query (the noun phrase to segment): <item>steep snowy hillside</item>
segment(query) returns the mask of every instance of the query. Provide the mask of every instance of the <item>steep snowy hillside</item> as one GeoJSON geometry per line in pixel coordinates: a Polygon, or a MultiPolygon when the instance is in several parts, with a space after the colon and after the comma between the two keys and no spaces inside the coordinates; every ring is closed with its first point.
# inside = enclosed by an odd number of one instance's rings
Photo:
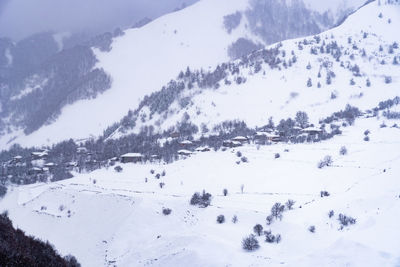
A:
{"type": "Polygon", "coordinates": [[[163,131],[175,127],[184,120],[196,125],[199,130],[206,126],[210,131],[219,123],[232,119],[242,120],[252,127],[266,125],[270,116],[277,123],[282,119],[294,116],[297,111],[307,111],[313,124],[334,112],[344,108],[348,103],[363,110],[371,109],[380,101],[397,96],[400,79],[400,51],[399,47],[400,39],[396,33],[400,25],[400,5],[379,5],[375,2],[367,5],[351,16],[339,27],[312,37],[285,41],[279,44],[253,53],[247,57],[237,61],[218,65],[215,69],[209,70],[184,69],[177,79],[169,83],[160,92],[154,93],[143,100],[137,109],[126,116],[113,136],[118,137],[127,133],[138,132],[145,126],[152,126],[157,131],[163,131]]]}
{"type": "MultiPolygon", "coordinates": [[[[26,145],[49,144],[69,138],[84,139],[92,135],[100,135],[106,127],[119,120],[131,109],[135,109],[140,101],[145,95],[158,90],[188,66],[192,69],[201,69],[209,70],[221,63],[239,57],[268,44],[286,39],[318,33],[335,25],[344,17],[365,1],[359,0],[348,3],[338,0],[331,0],[329,5],[322,9],[319,4],[314,8],[315,2],[310,0],[303,1],[242,0],[235,1],[221,0],[203,0],[194,5],[180,11],[162,17],[138,29],[126,30],[125,35],[113,39],[110,51],[101,51],[94,49],[98,62],[94,68],[105,71],[111,77],[112,83],[111,88],[93,83],[90,91],[107,91],[93,99],[86,97],[70,100],[67,96],[61,95],[55,102],[62,103],[54,114],[49,112],[46,105],[41,106],[40,101],[30,106],[41,108],[32,108],[9,117],[4,115],[4,129],[9,132],[0,138],[1,146],[9,146],[15,143],[26,145]],[[35,114],[44,117],[39,122],[30,119],[29,114],[35,114]],[[28,125],[28,130],[24,128],[26,120],[35,126],[28,125]]],[[[68,90],[76,85],[68,83],[68,90]]],[[[27,86],[19,91],[31,88],[27,86]]]]}
{"type": "MultiPolygon", "coordinates": [[[[260,147],[249,145],[224,151],[201,152],[171,164],[122,164],[123,172],[116,172],[113,168],[100,170],[87,174],[76,174],[76,178],[53,183],[14,187],[0,203],[0,211],[6,209],[15,226],[43,240],[50,240],[62,255],[72,253],[85,266],[308,266],[398,266],[400,262],[400,233],[396,216],[400,211],[400,185],[398,179],[400,168],[400,132],[398,128],[381,127],[383,120],[375,118],[357,120],[354,126],[346,127],[342,135],[328,141],[306,144],[280,144],[260,147]],[[247,252],[242,249],[242,239],[252,233],[255,224],[260,224],[264,230],[271,230],[276,239],[280,233],[280,242],[265,243],[265,236],[257,237],[260,247],[257,251],[247,252]],[[274,219],[269,226],[265,220],[275,202],[285,203],[289,198],[295,202],[291,210],[286,208],[281,219],[274,219]],[[211,206],[205,208],[189,205],[192,194],[204,190],[212,194],[211,206]],[[333,160],[330,166],[319,169],[316,164],[327,155],[331,155],[333,160]],[[237,164],[239,151],[248,161],[237,164]],[[216,220],[218,215],[224,215],[226,222],[219,224],[216,220]],[[363,141],[363,132],[369,129],[369,141],[363,141]],[[346,153],[339,153],[341,146],[346,146],[346,153]],[[227,188],[227,196],[223,195],[223,188],[227,188]],[[233,224],[232,219],[236,214],[237,222],[233,224]],[[339,214],[347,215],[347,220],[339,214]]],[[[399,124],[399,120],[390,121],[399,124]]]]}

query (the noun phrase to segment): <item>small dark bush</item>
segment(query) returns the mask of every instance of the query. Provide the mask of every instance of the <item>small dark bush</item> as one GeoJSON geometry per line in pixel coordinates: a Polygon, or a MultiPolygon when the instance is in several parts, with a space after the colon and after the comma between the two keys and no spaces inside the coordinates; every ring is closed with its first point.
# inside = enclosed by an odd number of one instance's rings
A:
{"type": "Polygon", "coordinates": [[[223,188],[223,195],[226,196],[227,196],[228,192],[229,191],[225,188],[224,190],[223,188]]]}
{"type": "Polygon", "coordinates": [[[329,192],[327,191],[321,191],[320,194],[321,197],[326,197],[330,196],[329,192]]]}
{"type": "Polygon", "coordinates": [[[280,158],[280,154],[279,153],[275,153],[274,157],[276,158],[274,159],[280,158]]]}
{"type": "Polygon", "coordinates": [[[238,221],[238,219],[236,215],[235,214],[232,218],[232,221],[235,225],[238,221]]]}
{"type": "Polygon", "coordinates": [[[330,166],[331,165],[333,161],[332,162],[332,157],[328,155],[324,157],[324,159],[319,162],[317,166],[319,167],[317,168],[322,168],[326,166],[330,166]]]}
{"type": "Polygon", "coordinates": [[[259,236],[261,236],[263,229],[262,225],[260,224],[256,224],[253,228],[253,230],[255,233],[256,234],[259,236]]]}
{"type": "Polygon", "coordinates": [[[190,201],[191,206],[192,205],[196,205],[204,208],[210,205],[211,201],[211,199],[212,195],[209,193],[207,193],[203,190],[202,196],[199,192],[194,193],[190,201]]]}
{"type": "Polygon", "coordinates": [[[123,168],[120,166],[116,166],[114,169],[115,171],[119,173],[120,172],[122,172],[123,168]]]}
{"type": "Polygon", "coordinates": [[[370,140],[369,136],[366,136],[362,139],[365,141],[369,141],[370,140]]]}
{"type": "Polygon", "coordinates": [[[217,217],[217,221],[220,225],[221,224],[225,222],[225,218],[224,215],[218,215],[217,217]]]}
{"type": "Polygon", "coordinates": [[[242,240],[242,245],[243,249],[247,250],[248,251],[253,251],[258,249],[259,247],[259,243],[258,241],[252,233],[251,235],[250,235],[242,240]]]}
{"type": "Polygon", "coordinates": [[[239,151],[237,151],[236,154],[236,156],[240,158],[241,156],[242,158],[242,153],[239,151]]]}
{"type": "Polygon", "coordinates": [[[311,233],[315,233],[316,228],[315,227],[314,225],[310,226],[308,229],[311,233]]]}
{"type": "Polygon", "coordinates": [[[328,214],[329,218],[332,218],[334,215],[334,211],[332,210],[330,210],[328,214]]]}
{"type": "Polygon", "coordinates": [[[271,233],[271,230],[267,230],[269,231],[264,231],[265,239],[266,237],[265,242],[269,243],[273,243],[276,242],[276,236],[271,233]]]}
{"type": "Polygon", "coordinates": [[[285,205],[288,210],[292,210],[293,206],[295,203],[295,201],[290,199],[285,203],[285,205]]]}
{"type": "Polygon", "coordinates": [[[340,213],[338,217],[338,219],[341,225],[341,228],[345,227],[343,226],[348,226],[356,223],[356,219],[349,216],[347,216],[343,214],[340,213]]]}
{"type": "Polygon", "coordinates": [[[271,209],[271,215],[276,219],[280,218],[279,219],[281,220],[282,218],[282,214],[285,208],[285,206],[278,202],[276,203],[275,203],[271,209]]]}
{"type": "Polygon", "coordinates": [[[272,215],[268,215],[266,218],[266,224],[269,225],[273,222],[273,216],[272,215]]]}
{"type": "Polygon", "coordinates": [[[347,153],[347,148],[344,146],[343,145],[340,149],[339,153],[341,154],[339,155],[346,155],[347,153]]]}
{"type": "Polygon", "coordinates": [[[245,163],[249,162],[248,161],[248,158],[244,156],[242,158],[241,156],[241,161],[245,163]]]}
{"type": "Polygon", "coordinates": [[[171,214],[172,210],[169,208],[164,208],[163,207],[162,212],[164,215],[168,215],[171,214]]]}

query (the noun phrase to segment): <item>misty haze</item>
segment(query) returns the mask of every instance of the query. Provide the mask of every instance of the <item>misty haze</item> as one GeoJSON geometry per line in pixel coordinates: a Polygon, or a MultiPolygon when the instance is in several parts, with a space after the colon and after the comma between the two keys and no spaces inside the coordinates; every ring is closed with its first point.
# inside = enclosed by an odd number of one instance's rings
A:
{"type": "Polygon", "coordinates": [[[123,28],[127,28],[133,25],[145,17],[153,19],[170,12],[176,9],[196,2],[196,0],[107,0],[37,0],[33,1],[25,0],[2,0],[0,3],[0,37],[8,37],[17,41],[35,33],[47,31],[77,33],[83,32],[100,33],[113,30],[118,27],[123,28]]]}
{"type": "Polygon", "coordinates": [[[267,266],[400,266],[400,231],[398,225],[400,210],[400,35],[400,0],[39,0],[0,0],[0,266],[123,266],[220,267],[267,266]]]}

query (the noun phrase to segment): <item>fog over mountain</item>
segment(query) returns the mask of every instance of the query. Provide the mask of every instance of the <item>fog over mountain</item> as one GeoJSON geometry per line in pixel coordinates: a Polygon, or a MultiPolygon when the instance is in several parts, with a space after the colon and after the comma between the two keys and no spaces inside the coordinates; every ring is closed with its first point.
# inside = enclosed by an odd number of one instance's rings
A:
{"type": "Polygon", "coordinates": [[[400,212],[400,37],[400,0],[0,0],[0,266],[27,266],[210,267],[283,266],[288,267],[333,266],[369,267],[382,266],[400,267],[400,231],[398,220],[400,212]]]}
{"type": "Polygon", "coordinates": [[[44,31],[53,31],[58,32],[62,31],[75,32],[87,31],[92,32],[99,33],[112,30],[117,27],[129,27],[145,17],[155,18],[185,5],[192,4],[198,0],[115,0],[111,1],[107,0],[37,0],[33,1],[19,0],[0,0],[0,37],[8,37],[15,40],[19,40],[32,34],[44,31]]]}

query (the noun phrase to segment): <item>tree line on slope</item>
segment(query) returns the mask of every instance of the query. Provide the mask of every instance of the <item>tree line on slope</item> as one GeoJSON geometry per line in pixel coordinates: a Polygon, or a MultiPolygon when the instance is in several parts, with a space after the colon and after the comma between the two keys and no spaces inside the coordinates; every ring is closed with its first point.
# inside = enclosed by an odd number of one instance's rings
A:
{"type": "Polygon", "coordinates": [[[12,222],[8,217],[7,212],[0,214],[0,266],[9,267],[43,266],[60,267],[79,267],[81,266],[74,256],[68,255],[62,258],[55,249],[49,242],[45,242],[30,236],[26,236],[22,230],[13,228],[12,222]]]}

